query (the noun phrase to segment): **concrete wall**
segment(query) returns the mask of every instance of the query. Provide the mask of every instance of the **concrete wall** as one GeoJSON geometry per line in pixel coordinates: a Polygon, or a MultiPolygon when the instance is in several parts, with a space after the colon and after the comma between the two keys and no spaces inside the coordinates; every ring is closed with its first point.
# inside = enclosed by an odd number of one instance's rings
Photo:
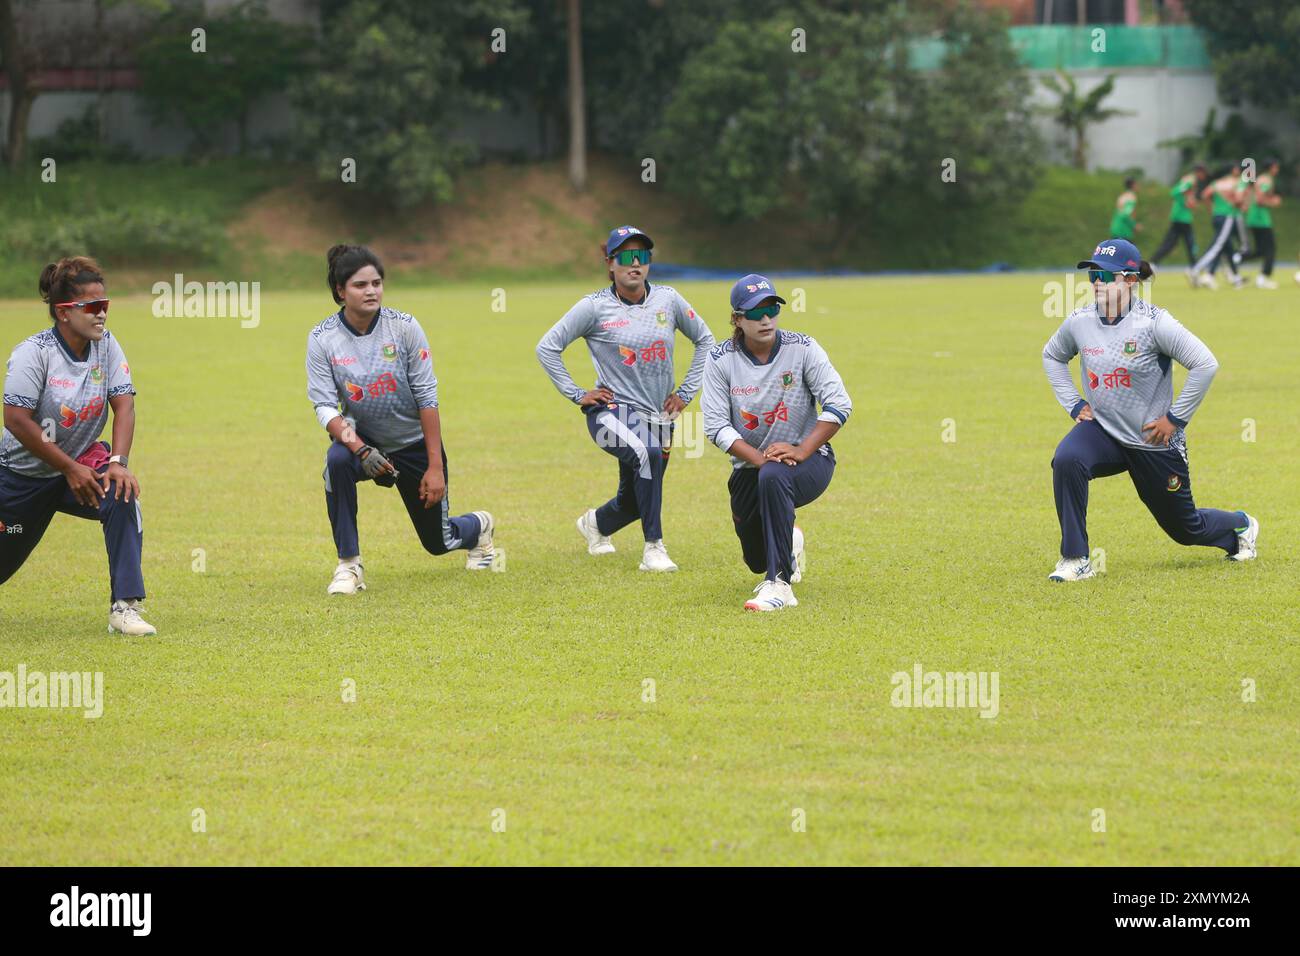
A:
{"type": "MultiPolygon", "coordinates": [[[[1219,101],[1214,74],[1208,71],[1187,71],[1158,68],[1129,68],[1117,70],[1071,71],[1082,94],[1092,89],[1112,73],[1117,75],[1113,94],[1102,105],[1131,110],[1137,115],[1115,117],[1092,128],[1088,144],[1089,169],[1105,168],[1119,170],[1137,166],[1147,177],[1169,182],[1178,172],[1178,150],[1158,147],[1157,143],[1193,133],[1201,129],[1210,108],[1217,107],[1216,124],[1221,126],[1229,112],[1241,112],[1248,121],[1275,131],[1280,145],[1300,138],[1300,127],[1287,116],[1250,108],[1234,109],[1219,101]]],[[[1047,141],[1055,146],[1053,158],[1063,162],[1070,156],[1060,127],[1047,116],[1035,120],[1047,141]]],[[[1051,71],[1031,71],[1036,90],[1032,101],[1045,105],[1052,105],[1058,97],[1039,82],[1039,77],[1049,75],[1051,71]]]]}

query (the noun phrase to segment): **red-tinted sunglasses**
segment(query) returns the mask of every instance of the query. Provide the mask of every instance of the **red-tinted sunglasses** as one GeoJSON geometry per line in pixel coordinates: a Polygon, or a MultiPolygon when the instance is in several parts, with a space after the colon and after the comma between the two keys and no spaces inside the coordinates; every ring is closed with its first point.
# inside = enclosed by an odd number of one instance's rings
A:
{"type": "Polygon", "coordinates": [[[79,309],[90,315],[96,315],[102,312],[107,314],[110,300],[106,298],[100,299],[77,302],[56,303],[56,308],[70,308],[79,309]]]}

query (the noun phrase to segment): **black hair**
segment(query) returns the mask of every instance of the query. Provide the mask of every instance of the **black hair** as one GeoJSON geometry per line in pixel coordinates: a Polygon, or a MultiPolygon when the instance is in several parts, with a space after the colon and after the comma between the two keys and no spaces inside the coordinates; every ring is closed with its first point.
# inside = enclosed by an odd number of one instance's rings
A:
{"type": "Polygon", "coordinates": [[[103,283],[104,279],[101,268],[95,259],[85,256],[63,258],[44,267],[39,279],[39,289],[42,300],[48,304],[51,321],[57,321],[56,303],[75,300],[79,287],[93,283],[103,283]]]}
{"type": "Polygon", "coordinates": [[[1125,178],[1124,183],[1124,187],[1127,191],[1133,189],[1137,182],[1137,177],[1130,176],[1125,178]]]}
{"type": "Polygon", "coordinates": [[[374,266],[381,279],[385,276],[384,268],[379,258],[367,246],[361,245],[337,244],[329,249],[327,253],[328,272],[327,279],[331,293],[336,303],[342,304],[343,300],[338,291],[339,287],[345,285],[352,276],[366,266],[374,266]]]}

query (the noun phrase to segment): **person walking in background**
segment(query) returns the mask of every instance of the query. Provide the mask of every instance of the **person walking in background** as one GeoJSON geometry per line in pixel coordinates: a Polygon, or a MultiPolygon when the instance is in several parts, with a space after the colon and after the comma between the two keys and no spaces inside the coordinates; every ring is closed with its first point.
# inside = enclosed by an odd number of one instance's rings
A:
{"type": "Polygon", "coordinates": [[[1110,225],[1110,235],[1130,240],[1136,239],[1136,234],[1141,228],[1136,220],[1135,213],[1137,201],[1136,187],[1138,183],[1137,177],[1130,177],[1124,179],[1124,189],[1115,201],[1115,208],[1110,225]]]}
{"type": "Polygon", "coordinates": [[[1262,260],[1261,271],[1255,281],[1256,287],[1263,289],[1277,289],[1277,283],[1271,278],[1275,260],[1276,248],[1271,211],[1282,203],[1275,190],[1275,180],[1280,171],[1280,161],[1276,159],[1267,159],[1263,171],[1250,187],[1248,195],[1248,206],[1243,224],[1250,230],[1253,241],[1250,251],[1238,256],[1237,261],[1242,262],[1257,258],[1262,260]]]}
{"type": "Polygon", "coordinates": [[[1226,262],[1233,286],[1239,289],[1244,286],[1244,281],[1239,274],[1233,261],[1234,241],[1238,228],[1238,217],[1243,210],[1243,199],[1240,192],[1240,177],[1232,166],[1223,171],[1202,189],[1200,199],[1212,201],[1212,215],[1213,237],[1207,250],[1193,266],[1189,279],[1194,286],[1217,289],[1217,281],[1214,275],[1221,260],[1226,262]]]}
{"type": "Polygon", "coordinates": [[[1190,278],[1197,259],[1193,225],[1194,221],[1193,211],[1198,205],[1197,195],[1204,186],[1208,177],[1208,171],[1203,163],[1197,163],[1191,172],[1184,174],[1168,192],[1172,199],[1167,232],[1150,260],[1151,264],[1158,264],[1181,240],[1186,250],[1188,261],[1188,274],[1190,278]]]}

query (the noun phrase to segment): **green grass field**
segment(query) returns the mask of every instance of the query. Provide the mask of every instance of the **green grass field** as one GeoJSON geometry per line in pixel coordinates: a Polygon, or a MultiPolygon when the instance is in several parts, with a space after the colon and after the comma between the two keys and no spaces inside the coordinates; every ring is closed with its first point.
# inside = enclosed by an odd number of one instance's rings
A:
{"type": "MultiPolygon", "coordinates": [[[[1058,545],[1049,462],[1070,422],[1051,397],[1038,357],[1057,321],[1043,316],[1045,275],[781,281],[807,290],[808,312],[782,318],[828,347],[857,408],[835,444],[840,465],[827,495],[801,513],[811,560],[797,609],[760,617],[740,610],[756,578],[742,565],[726,502],[727,459],[712,446],[677,448],[667,475],[665,533],[680,574],[639,574],[637,530],[621,533],[616,556],[588,557],[572,521],[613,492],[615,469],[535,363],[535,340],[589,285],[507,285],[508,311],[494,314],[487,285],[387,289],[386,304],[417,314],[433,341],[455,510],[493,510],[508,573],[470,575],[456,556],[434,558],[421,551],[394,490],[362,487],[360,528],[370,590],[354,599],[325,599],[334,558],[320,480],[326,440],[305,397],[304,348],[308,329],[332,309],[325,292],[264,294],[260,326],[241,330],[238,319],[154,319],[147,296],[115,300],[110,325],[129,355],[139,393],[133,468],[144,486],[145,573],[157,639],[106,636],[107,572],[98,528],[60,516],[28,564],[0,590],[0,670],[103,671],[107,690],[100,720],[67,710],[0,709],[0,864],[1300,864],[1300,716],[1295,466],[1300,457],[1296,290],[1191,293],[1175,274],[1157,283],[1154,298],[1210,344],[1222,368],[1189,433],[1192,474],[1199,504],[1248,510],[1262,519],[1260,560],[1241,566],[1166,540],[1123,476],[1095,483],[1090,524],[1093,546],[1106,549],[1107,574],[1075,586],[1048,584],[1058,545]],[[1000,713],[891,707],[891,675],[918,662],[927,670],[999,672],[1000,713]],[[1254,680],[1258,700],[1243,702],[1242,680],[1254,680]],[[1257,441],[1242,441],[1244,418],[1256,422],[1257,441]],[[356,702],[342,701],[343,681],[356,681],[356,702]],[[806,833],[792,830],[794,810],[806,811],[806,833]],[[206,833],[192,831],[194,809],[206,814],[206,833]]],[[[39,302],[0,301],[0,351],[47,324],[39,302]]],[[[678,285],[719,335],[726,331],[724,283],[678,285]]],[[[592,377],[580,345],[568,354],[580,382],[592,377]]]]}

